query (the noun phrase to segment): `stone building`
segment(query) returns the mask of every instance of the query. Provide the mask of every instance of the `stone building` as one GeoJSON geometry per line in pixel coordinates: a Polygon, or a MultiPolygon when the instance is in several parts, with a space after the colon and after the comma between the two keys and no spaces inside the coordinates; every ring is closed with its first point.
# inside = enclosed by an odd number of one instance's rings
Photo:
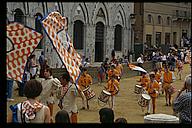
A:
{"type": "MultiPolygon", "coordinates": [[[[161,3],[163,2],[156,2],[154,3],[135,3],[134,7],[135,17],[136,19],[134,29],[135,34],[134,32],[135,37],[134,39],[135,45],[135,49],[138,49],[139,46],[146,46],[151,47],[155,45],[157,46],[155,47],[162,47],[164,50],[166,46],[171,45],[177,44],[180,47],[182,47],[181,40],[183,38],[190,38],[191,36],[191,3],[189,2],[177,2],[173,3],[167,2],[161,3]]],[[[140,50],[138,51],[134,51],[137,52],[142,51],[140,50]]]]}
{"type": "Polygon", "coordinates": [[[73,41],[75,49],[82,55],[90,59],[91,63],[96,62],[102,62],[106,57],[110,58],[111,52],[114,48],[116,52],[116,56],[122,57],[124,55],[128,55],[128,52],[133,50],[133,38],[130,36],[133,36],[131,29],[131,22],[130,15],[132,15],[134,11],[134,3],[122,3],[114,2],[116,3],[108,2],[72,2],[7,2],[7,21],[14,21],[19,22],[40,32],[45,35],[40,44],[35,51],[35,55],[36,53],[39,57],[40,51],[44,51],[47,59],[48,57],[49,64],[54,67],[62,65],[57,54],[52,46],[50,41],[42,28],[40,20],[53,11],[59,11],[63,16],[68,17],[69,24],[68,25],[68,32],[73,41]]]}

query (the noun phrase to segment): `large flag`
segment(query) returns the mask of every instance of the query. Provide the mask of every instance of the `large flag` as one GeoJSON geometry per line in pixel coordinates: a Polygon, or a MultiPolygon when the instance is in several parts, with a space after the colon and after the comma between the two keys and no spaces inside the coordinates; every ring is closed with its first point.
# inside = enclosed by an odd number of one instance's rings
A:
{"type": "Polygon", "coordinates": [[[138,71],[146,73],[148,72],[144,69],[138,66],[132,64],[128,64],[128,67],[132,70],[138,71]]]}
{"type": "Polygon", "coordinates": [[[22,81],[22,77],[24,73],[24,69],[27,61],[27,59],[37,46],[43,36],[39,33],[33,30],[18,23],[14,22],[7,25],[7,50],[6,57],[7,73],[7,77],[21,82],[22,81]]]}
{"type": "Polygon", "coordinates": [[[43,26],[46,31],[47,34],[51,40],[53,45],[55,48],[61,60],[64,64],[72,79],[74,83],[75,83],[78,78],[80,71],[79,67],[81,63],[81,59],[80,55],[76,52],[74,48],[71,40],[66,30],[68,26],[67,25],[67,18],[62,16],[59,12],[51,12],[42,22],[43,26]]]}

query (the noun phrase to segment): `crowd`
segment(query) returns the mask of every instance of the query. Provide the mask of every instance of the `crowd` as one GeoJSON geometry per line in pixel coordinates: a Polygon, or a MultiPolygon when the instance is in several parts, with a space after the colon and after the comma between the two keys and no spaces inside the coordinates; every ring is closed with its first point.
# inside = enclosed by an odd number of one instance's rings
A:
{"type": "MultiPolygon", "coordinates": [[[[82,109],[89,109],[89,100],[95,96],[94,90],[91,89],[92,81],[92,76],[88,72],[87,68],[89,64],[88,59],[82,63],[81,70],[81,74],[76,84],[73,83],[68,72],[63,73],[59,78],[53,78],[52,74],[52,70],[48,64],[47,60],[44,56],[44,53],[42,52],[39,58],[40,73],[38,75],[38,65],[35,60],[36,60],[35,55],[30,56],[26,65],[25,70],[23,81],[19,87],[19,90],[22,90],[20,96],[24,96],[27,97],[27,100],[20,103],[19,115],[20,119],[19,122],[42,123],[78,123],[78,108],[76,102],[77,95],[82,98],[82,109]],[[58,105],[60,109],[54,116],[53,114],[54,104],[58,105]],[[39,80],[36,79],[37,75],[41,78],[43,78],[39,80]]],[[[146,115],[150,114],[151,103],[154,115],[156,112],[156,102],[158,95],[165,95],[165,106],[173,106],[173,110],[179,113],[179,116],[181,123],[188,123],[192,121],[188,118],[191,117],[191,110],[189,113],[190,100],[189,93],[191,90],[191,83],[189,82],[189,78],[191,81],[191,76],[187,76],[185,80],[185,86],[182,88],[177,97],[173,102],[171,99],[171,97],[174,92],[172,85],[175,79],[174,71],[177,66],[178,70],[177,74],[181,77],[179,78],[182,79],[183,63],[191,63],[189,59],[191,50],[188,50],[186,56],[183,57],[182,51],[178,51],[174,50],[169,55],[163,55],[158,52],[152,54],[152,59],[154,63],[153,72],[147,73],[141,71],[141,79],[137,81],[142,88],[142,93],[148,94],[150,97],[152,102],[143,107],[147,107],[146,115]],[[184,100],[188,100],[185,106],[187,108],[183,108],[183,104],[184,100]],[[174,57],[175,61],[172,61],[174,57]],[[185,94],[181,95],[181,92],[185,94]]],[[[114,120],[114,112],[115,96],[119,94],[120,90],[120,81],[123,74],[123,68],[122,63],[130,64],[126,57],[123,59],[116,59],[114,54],[112,51],[112,58],[109,63],[108,57],[98,68],[98,82],[102,83],[106,82],[102,92],[108,92],[109,94],[101,93],[98,99],[102,102],[108,103],[108,107],[99,109],[100,123],[127,123],[127,119],[120,117],[114,120]]],[[[12,96],[12,92],[13,80],[7,79],[7,101],[13,101],[12,96]]],[[[138,66],[143,67],[144,59],[142,53],[137,60],[138,66]]]]}

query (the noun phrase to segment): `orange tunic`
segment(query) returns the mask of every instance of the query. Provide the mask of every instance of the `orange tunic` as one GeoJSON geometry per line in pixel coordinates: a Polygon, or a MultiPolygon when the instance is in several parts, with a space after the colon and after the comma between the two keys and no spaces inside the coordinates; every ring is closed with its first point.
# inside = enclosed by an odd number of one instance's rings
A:
{"type": "Polygon", "coordinates": [[[78,81],[78,84],[79,86],[82,90],[86,88],[91,84],[92,84],[92,77],[88,74],[84,75],[81,75],[78,81]]]}
{"type": "Polygon", "coordinates": [[[163,88],[166,90],[169,88],[171,83],[173,82],[172,77],[172,72],[168,71],[169,72],[164,72],[163,75],[163,88]]]}
{"type": "Polygon", "coordinates": [[[118,74],[122,75],[123,67],[121,64],[118,64],[116,67],[116,70],[120,73],[118,74]]]}
{"type": "Polygon", "coordinates": [[[141,86],[146,87],[149,82],[150,82],[150,78],[147,76],[142,77],[140,78],[139,82],[141,82],[141,86]]]}
{"type": "Polygon", "coordinates": [[[158,82],[160,82],[161,76],[162,74],[158,72],[155,74],[155,80],[158,82]]]}
{"type": "Polygon", "coordinates": [[[159,91],[160,86],[159,85],[159,84],[155,79],[152,83],[151,81],[147,84],[147,88],[146,89],[148,93],[151,97],[157,97],[158,95],[159,94],[155,91],[159,91]]]}
{"type": "Polygon", "coordinates": [[[119,90],[119,82],[115,79],[110,79],[107,83],[107,90],[112,94],[110,95],[115,95],[119,90]]]}
{"type": "Polygon", "coordinates": [[[108,72],[108,79],[109,79],[113,76],[117,77],[121,75],[120,74],[118,70],[115,69],[111,70],[111,68],[108,72]]]}

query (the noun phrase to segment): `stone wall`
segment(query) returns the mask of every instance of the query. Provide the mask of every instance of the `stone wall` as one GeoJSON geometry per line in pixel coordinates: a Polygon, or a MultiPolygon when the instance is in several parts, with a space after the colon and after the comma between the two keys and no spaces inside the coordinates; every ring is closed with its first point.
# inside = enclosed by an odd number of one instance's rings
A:
{"type": "MultiPolygon", "coordinates": [[[[138,71],[133,71],[129,69],[128,69],[127,65],[123,65],[123,74],[122,78],[128,78],[139,75],[138,71]]],[[[97,81],[97,68],[99,67],[90,67],[88,68],[88,72],[93,78],[93,83],[97,83],[98,79],[97,81]]],[[[62,68],[54,68],[52,69],[53,73],[53,77],[57,77],[61,76],[63,72],[66,72],[66,69],[62,68]]],[[[148,72],[152,70],[152,62],[145,62],[143,65],[143,67],[145,67],[144,69],[148,71],[148,72]]],[[[132,63],[135,64],[137,63],[132,63]]]]}

